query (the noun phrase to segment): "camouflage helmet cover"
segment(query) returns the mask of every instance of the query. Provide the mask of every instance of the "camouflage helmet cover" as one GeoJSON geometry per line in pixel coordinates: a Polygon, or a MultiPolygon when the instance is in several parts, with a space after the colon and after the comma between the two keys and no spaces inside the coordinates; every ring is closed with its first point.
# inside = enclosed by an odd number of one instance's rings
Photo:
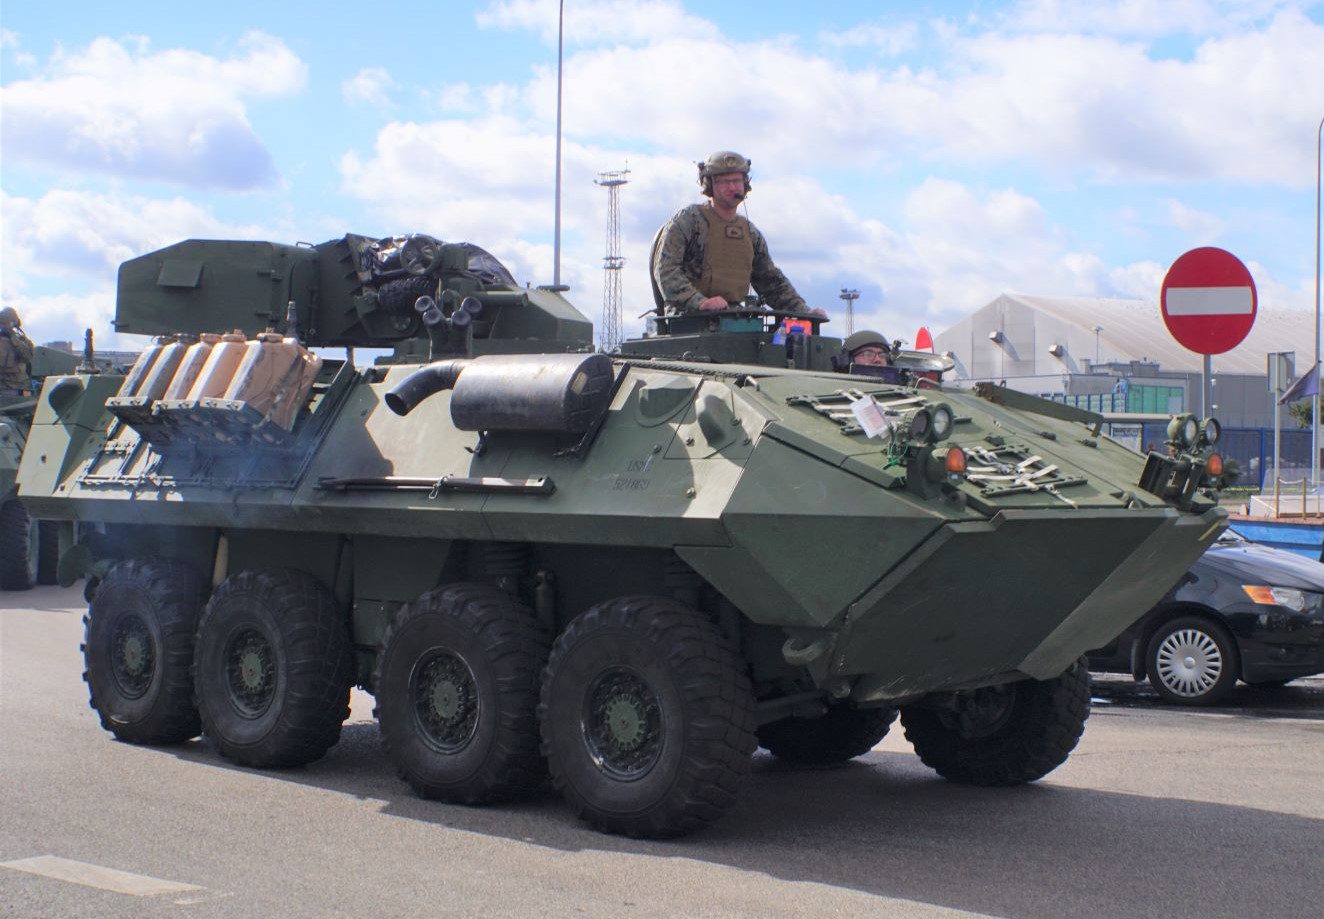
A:
{"type": "Polygon", "coordinates": [[[847,337],[843,343],[843,348],[849,355],[864,347],[874,345],[890,351],[890,344],[882,334],[871,330],[861,330],[847,337]]]}
{"type": "Polygon", "coordinates": [[[21,327],[21,321],[16,310],[12,307],[5,307],[0,310],[0,323],[7,323],[16,327],[21,327]]]}
{"type": "Polygon", "coordinates": [[[745,190],[750,191],[750,173],[752,162],[735,151],[725,150],[715,152],[709,155],[706,160],[697,164],[699,175],[698,180],[705,194],[711,196],[712,192],[712,179],[716,176],[724,174],[738,172],[745,176],[745,190]]]}

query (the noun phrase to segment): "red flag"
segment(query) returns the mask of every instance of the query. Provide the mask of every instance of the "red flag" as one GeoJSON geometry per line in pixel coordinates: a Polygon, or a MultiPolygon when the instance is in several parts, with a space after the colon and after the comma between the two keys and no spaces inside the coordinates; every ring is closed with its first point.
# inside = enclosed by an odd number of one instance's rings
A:
{"type": "Polygon", "coordinates": [[[931,352],[934,350],[933,341],[930,332],[927,327],[921,326],[916,335],[915,346],[915,350],[927,350],[931,352]]]}

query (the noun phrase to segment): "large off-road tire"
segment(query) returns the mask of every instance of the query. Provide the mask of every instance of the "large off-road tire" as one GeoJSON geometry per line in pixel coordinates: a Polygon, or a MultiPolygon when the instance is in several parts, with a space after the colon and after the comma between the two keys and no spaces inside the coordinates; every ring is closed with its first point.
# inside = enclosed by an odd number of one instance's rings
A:
{"type": "Polygon", "coordinates": [[[638,837],[670,837],[711,823],[733,804],[740,779],[748,772],[755,745],[754,699],[742,662],[718,627],[696,612],[665,598],[634,596],[603,602],[575,619],[553,645],[543,681],[538,712],[543,744],[554,784],[578,816],[603,831],[638,837]]]}
{"type": "Polygon", "coordinates": [[[776,757],[790,762],[812,764],[831,764],[844,762],[867,753],[887,735],[898,713],[892,708],[854,709],[835,705],[822,717],[811,719],[786,718],[760,726],[757,731],[758,744],[776,757]]]}
{"type": "Polygon", "coordinates": [[[37,546],[35,522],[30,520],[28,513],[19,500],[11,499],[0,504],[0,589],[13,591],[30,590],[36,581],[37,571],[37,546]]]}
{"type": "Polygon", "coordinates": [[[85,637],[83,649],[91,707],[98,713],[103,727],[122,740],[139,744],[177,744],[198,735],[201,725],[193,701],[191,670],[196,626],[206,595],[206,583],[192,568],[179,561],[157,558],[122,561],[107,572],[84,619],[85,637]]]}
{"type": "Polygon", "coordinates": [[[1239,654],[1235,642],[1225,629],[1213,621],[1197,616],[1181,616],[1163,624],[1153,635],[1146,649],[1146,665],[1149,682],[1161,697],[1169,703],[1192,706],[1212,705],[1225,700],[1234,688],[1240,672],[1239,654]]]}
{"type": "Polygon", "coordinates": [[[347,622],[329,591],[310,575],[294,570],[240,571],[217,587],[200,620],[194,671],[195,694],[204,731],[223,756],[241,765],[260,767],[296,766],[317,760],[339,740],[341,726],[347,715],[352,673],[352,651],[347,622]]]}
{"type": "Polygon", "coordinates": [[[454,584],[432,590],[400,608],[386,628],[374,683],[379,721],[384,743],[401,776],[419,795],[468,805],[510,799],[539,785],[547,772],[539,748],[536,714],[539,682],[548,651],[548,640],[529,609],[498,588],[477,584],[454,584]]]}
{"type": "Polygon", "coordinates": [[[964,696],[966,704],[954,711],[916,707],[902,707],[901,718],[905,733],[922,761],[950,781],[983,786],[1007,786],[1038,780],[1064,762],[1080,738],[1090,709],[1090,677],[1084,661],[1078,661],[1059,677],[1045,681],[1029,680],[973,691],[964,696]]]}

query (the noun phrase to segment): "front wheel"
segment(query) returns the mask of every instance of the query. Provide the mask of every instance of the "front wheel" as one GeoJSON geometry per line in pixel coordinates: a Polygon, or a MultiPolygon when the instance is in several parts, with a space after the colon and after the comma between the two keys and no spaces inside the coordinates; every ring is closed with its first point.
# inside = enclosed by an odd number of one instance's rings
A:
{"type": "Polygon", "coordinates": [[[755,747],[753,695],[741,661],[719,628],[697,612],[661,597],[624,597],[599,604],[572,621],[553,646],[543,680],[539,708],[542,743],[554,784],[577,814],[599,830],[637,837],[672,837],[711,823],[733,804],[739,780],[748,772],[755,747]]]}
{"type": "Polygon", "coordinates": [[[983,786],[1006,786],[1035,781],[1062,764],[1080,739],[1090,708],[1090,677],[1084,661],[1079,661],[1057,678],[1045,681],[1026,680],[957,694],[953,708],[903,707],[900,714],[905,733],[922,761],[950,781],[983,786]]]}
{"type": "Polygon", "coordinates": [[[1235,643],[1225,629],[1213,622],[1197,616],[1182,616],[1163,624],[1150,640],[1147,650],[1148,679],[1160,696],[1170,703],[1186,705],[1212,705],[1225,699],[1233,690],[1239,674],[1239,660],[1235,643]]]}
{"type": "Polygon", "coordinates": [[[347,717],[352,668],[352,651],[346,622],[329,592],[315,578],[295,570],[243,571],[226,579],[215,591],[199,624],[194,677],[197,702],[205,734],[214,741],[223,756],[241,765],[267,767],[302,765],[320,758],[338,741],[342,722],[347,717]]]}

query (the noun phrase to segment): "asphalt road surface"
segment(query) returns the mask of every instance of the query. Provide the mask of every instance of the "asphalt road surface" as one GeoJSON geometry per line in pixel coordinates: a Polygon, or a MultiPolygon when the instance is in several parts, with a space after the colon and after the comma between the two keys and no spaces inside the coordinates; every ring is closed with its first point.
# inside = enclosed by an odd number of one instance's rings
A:
{"type": "Polygon", "coordinates": [[[1272,693],[1241,688],[1229,706],[1200,713],[1164,707],[1155,694],[1122,678],[1100,678],[1085,738],[1067,763],[1038,784],[1009,789],[972,789],[942,781],[919,762],[898,728],[870,754],[832,768],[788,767],[760,752],[736,808],[704,832],[666,843],[603,836],[580,825],[549,789],[519,804],[473,809],[419,800],[394,776],[371,718],[371,698],[358,692],[341,742],[325,759],[306,768],[264,772],[231,767],[203,740],[168,748],[136,747],[111,740],[88,707],[80,652],[82,603],[78,590],[41,589],[0,595],[0,915],[49,917],[460,916],[891,916],[1122,917],[1319,916],[1324,909],[1324,679],[1304,680],[1272,693]]]}

